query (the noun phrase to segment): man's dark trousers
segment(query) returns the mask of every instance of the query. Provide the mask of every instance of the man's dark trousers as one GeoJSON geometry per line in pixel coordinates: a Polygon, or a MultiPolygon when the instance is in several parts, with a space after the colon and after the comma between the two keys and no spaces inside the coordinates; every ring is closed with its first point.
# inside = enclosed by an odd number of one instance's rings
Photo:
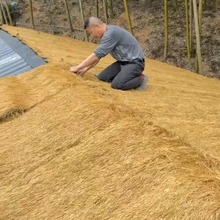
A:
{"type": "Polygon", "coordinates": [[[135,59],[137,60],[126,62],[128,61],[117,61],[102,71],[98,76],[99,79],[106,82],[111,82],[111,84],[112,88],[124,90],[135,89],[140,86],[143,80],[143,76],[142,74],[145,65],[144,60],[139,59],[135,59]]]}

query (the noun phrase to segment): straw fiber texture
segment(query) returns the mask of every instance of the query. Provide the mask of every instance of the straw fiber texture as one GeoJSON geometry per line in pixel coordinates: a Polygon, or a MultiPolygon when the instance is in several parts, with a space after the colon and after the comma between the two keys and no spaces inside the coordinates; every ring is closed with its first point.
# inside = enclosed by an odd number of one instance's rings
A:
{"type": "Polygon", "coordinates": [[[215,79],[206,78],[166,64],[147,59],[146,70],[150,80],[146,91],[123,91],[113,90],[108,83],[98,81],[95,75],[112,62],[112,58],[106,57],[83,77],[69,73],[69,67],[78,63],[91,53],[96,45],[67,38],[55,36],[27,29],[3,26],[10,34],[15,35],[32,48],[41,56],[46,58],[49,63],[19,76],[0,78],[0,220],[61,220],[108,220],[158,220],[162,219],[171,220],[189,219],[194,220],[220,220],[220,214],[220,99],[220,82],[215,79]]]}

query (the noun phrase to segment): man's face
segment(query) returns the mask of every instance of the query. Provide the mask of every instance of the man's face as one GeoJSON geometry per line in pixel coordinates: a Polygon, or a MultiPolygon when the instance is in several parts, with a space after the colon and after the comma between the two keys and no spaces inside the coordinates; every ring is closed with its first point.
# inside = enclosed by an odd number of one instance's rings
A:
{"type": "Polygon", "coordinates": [[[95,37],[100,38],[102,37],[103,33],[102,29],[100,25],[95,25],[91,26],[86,29],[88,33],[95,37]]]}

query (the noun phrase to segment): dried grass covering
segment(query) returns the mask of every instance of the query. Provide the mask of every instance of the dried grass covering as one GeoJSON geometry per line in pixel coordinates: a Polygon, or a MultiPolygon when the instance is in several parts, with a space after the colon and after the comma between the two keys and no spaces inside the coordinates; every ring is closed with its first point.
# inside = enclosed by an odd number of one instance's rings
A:
{"type": "Polygon", "coordinates": [[[45,66],[42,66],[35,70],[30,72],[23,77],[23,75],[18,77],[7,77],[0,81],[0,92],[1,96],[0,115],[0,123],[13,117],[19,115],[52,96],[61,91],[69,86],[73,83],[72,76],[58,66],[54,65],[49,65],[45,66]]]}
{"type": "Polygon", "coordinates": [[[99,81],[95,78],[94,74],[111,62],[111,58],[106,58],[83,78],[68,73],[69,62],[78,62],[79,57],[85,57],[93,45],[65,38],[57,37],[24,29],[15,28],[4,26],[10,33],[17,34],[43,56],[48,58],[50,63],[18,77],[0,78],[0,113],[1,117],[12,109],[25,109],[26,112],[18,117],[0,123],[0,219],[5,220],[20,219],[24,220],[61,219],[115,219],[153,219],[194,219],[211,219],[215,220],[220,218],[220,151],[219,147],[220,125],[219,121],[220,115],[219,109],[220,101],[219,95],[220,87],[219,81],[202,77],[192,73],[151,60],[147,61],[147,71],[150,78],[150,83],[147,91],[120,91],[112,90],[109,85],[99,81]],[[58,40],[58,44],[52,46],[48,43],[58,40]]]}

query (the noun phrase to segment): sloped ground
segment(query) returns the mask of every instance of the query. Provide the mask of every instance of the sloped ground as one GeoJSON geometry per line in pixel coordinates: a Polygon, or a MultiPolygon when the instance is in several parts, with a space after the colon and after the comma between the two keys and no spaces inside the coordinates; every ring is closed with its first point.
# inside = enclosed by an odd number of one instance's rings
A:
{"type": "MultiPolygon", "coordinates": [[[[134,34],[140,43],[147,57],[190,70],[195,72],[195,63],[196,43],[194,29],[194,23],[193,21],[192,42],[192,53],[191,64],[188,63],[187,55],[184,5],[184,1],[181,0],[169,1],[169,43],[168,56],[164,59],[164,2],[160,0],[139,0],[137,1],[128,1],[134,34]]],[[[203,75],[220,79],[220,7],[219,0],[215,1],[204,1],[202,21],[201,43],[203,70],[203,75]],[[216,8],[213,6],[216,2],[216,8]]],[[[33,3],[34,17],[37,30],[43,31],[49,33],[68,36],[79,39],[85,39],[84,32],[77,30],[70,32],[69,25],[65,10],[65,5],[63,0],[38,0],[33,3]],[[65,28],[60,28],[61,25],[65,28]]],[[[108,10],[109,16],[108,20],[109,24],[116,24],[127,29],[128,28],[123,1],[117,0],[113,0],[113,12],[114,16],[111,15],[110,10],[108,10]]],[[[82,29],[83,25],[80,12],[78,1],[72,0],[68,0],[68,4],[73,28],[82,29]]],[[[17,21],[17,25],[31,27],[28,1],[21,0],[17,0],[21,15],[17,21]]],[[[87,0],[82,1],[83,15],[87,17],[96,15],[95,1],[87,0]]],[[[99,1],[99,16],[104,22],[105,20],[103,5],[103,1],[99,1]]],[[[95,42],[94,38],[89,38],[89,40],[95,42]]]]}
{"type": "Polygon", "coordinates": [[[220,151],[219,147],[220,125],[220,99],[219,95],[220,85],[218,80],[206,78],[159,62],[147,59],[146,70],[150,79],[148,91],[119,91],[111,89],[108,84],[98,81],[94,75],[113,61],[109,56],[105,58],[83,78],[70,74],[68,70],[71,64],[76,64],[90,54],[95,45],[67,38],[50,35],[25,29],[4,26],[4,29],[17,36],[30,46],[40,55],[47,58],[49,63],[20,76],[0,79],[0,115],[1,119],[0,130],[0,219],[133,219],[220,219],[220,151]],[[24,113],[18,117],[13,118],[13,112],[24,113]]]}

